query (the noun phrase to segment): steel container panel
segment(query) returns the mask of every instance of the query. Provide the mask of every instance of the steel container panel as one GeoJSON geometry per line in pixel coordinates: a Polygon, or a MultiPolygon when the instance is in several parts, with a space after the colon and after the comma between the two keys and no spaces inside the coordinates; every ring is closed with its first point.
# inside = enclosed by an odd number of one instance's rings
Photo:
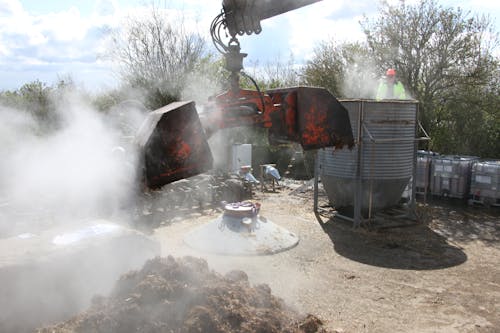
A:
{"type": "Polygon", "coordinates": [[[430,187],[430,176],[432,160],[434,156],[438,156],[438,154],[430,151],[419,150],[417,153],[416,174],[416,189],[417,193],[425,194],[429,191],[430,187]]]}
{"type": "Polygon", "coordinates": [[[190,177],[205,172],[212,168],[213,162],[212,154],[200,120],[194,102],[175,102],[149,113],[140,128],[137,135],[137,141],[142,150],[143,158],[144,178],[148,187],[157,188],[174,181],[190,177]]]}
{"type": "Polygon", "coordinates": [[[340,100],[341,104],[348,110],[354,137],[361,137],[361,147],[358,143],[353,149],[334,150],[333,147],[319,150],[320,175],[330,201],[335,207],[353,206],[357,179],[361,180],[362,202],[362,208],[382,209],[397,204],[412,175],[415,155],[415,145],[417,101],[408,101],[340,100]],[[360,169],[358,174],[358,164],[360,169]]]}
{"type": "Polygon", "coordinates": [[[464,199],[468,196],[471,178],[471,169],[474,162],[478,160],[478,157],[468,156],[454,156],[447,155],[435,157],[433,160],[431,167],[431,194],[440,196],[456,198],[460,199],[464,199]]]}
{"type": "Polygon", "coordinates": [[[470,194],[472,199],[478,202],[495,205],[500,204],[500,160],[491,160],[489,161],[477,161],[472,164],[470,194]]]}
{"type": "Polygon", "coordinates": [[[426,192],[429,185],[430,175],[431,158],[428,156],[418,156],[417,159],[416,185],[417,189],[421,192],[424,193],[426,192]]]}

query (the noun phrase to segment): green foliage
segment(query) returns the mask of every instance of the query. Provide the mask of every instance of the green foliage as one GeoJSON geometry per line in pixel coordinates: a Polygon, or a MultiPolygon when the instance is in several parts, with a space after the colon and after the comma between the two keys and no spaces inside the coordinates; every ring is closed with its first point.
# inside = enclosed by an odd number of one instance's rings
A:
{"type": "Polygon", "coordinates": [[[13,108],[18,109],[22,112],[27,112],[33,116],[37,121],[39,126],[39,132],[44,133],[49,132],[59,125],[59,120],[56,112],[56,108],[53,97],[54,93],[57,92],[57,86],[53,87],[48,86],[37,79],[35,81],[25,84],[18,89],[13,91],[6,91],[0,92],[0,104],[13,108]]]}
{"type": "Polygon", "coordinates": [[[454,154],[458,153],[462,154],[479,156],[485,158],[499,158],[500,154],[500,98],[498,80],[499,69],[495,74],[495,79],[490,86],[472,86],[462,91],[463,87],[458,86],[452,89],[456,94],[455,98],[443,101],[443,107],[437,113],[439,118],[436,122],[432,135],[432,144],[434,149],[443,153],[454,154]]]}
{"type": "Polygon", "coordinates": [[[30,83],[25,84],[20,88],[18,93],[22,100],[23,104],[23,108],[29,110],[36,116],[41,119],[47,118],[50,113],[52,105],[50,100],[51,88],[45,84],[37,80],[30,83]]]}
{"type": "Polygon", "coordinates": [[[322,42],[315,50],[313,57],[307,64],[303,70],[302,74],[307,85],[318,86],[326,88],[336,96],[340,98],[373,98],[376,85],[375,83],[377,75],[374,71],[375,67],[369,51],[367,47],[360,43],[347,43],[337,44],[334,40],[322,42]]]}
{"type": "Polygon", "coordinates": [[[211,53],[201,56],[194,69],[195,74],[204,77],[210,78],[216,86],[220,87],[225,83],[226,79],[227,72],[224,67],[224,58],[221,56],[217,56],[211,53]]]}
{"type": "Polygon", "coordinates": [[[303,73],[307,85],[323,87],[327,89],[336,96],[341,96],[341,84],[344,78],[344,65],[343,60],[341,57],[340,47],[332,41],[328,42],[325,42],[321,44],[315,49],[313,59],[307,63],[303,73]]]}
{"type": "Polygon", "coordinates": [[[108,91],[110,92],[106,92],[95,95],[92,99],[92,104],[94,108],[102,112],[106,112],[110,110],[110,109],[118,104],[121,96],[115,91],[108,91]]]}
{"type": "Polygon", "coordinates": [[[65,110],[65,106],[69,103],[74,103],[73,94],[77,93],[80,98],[90,100],[90,96],[83,87],[78,87],[70,76],[64,76],[59,78],[56,82],[50,85],[39,80],[32,81],[21,86],[19,89],[13,90],[0,91],[0,105],[14,109],[29,114],[36,122],[36,133],[42,135],[49,134],[60,128],[62,119],[61,114],[65,110]]]}

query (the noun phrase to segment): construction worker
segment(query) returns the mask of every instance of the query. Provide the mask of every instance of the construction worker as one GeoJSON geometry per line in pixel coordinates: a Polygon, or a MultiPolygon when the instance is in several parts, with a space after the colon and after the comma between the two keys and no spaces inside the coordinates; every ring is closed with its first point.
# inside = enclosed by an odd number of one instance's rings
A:
{"type": "Polygon", "coordinates": [[[386,99],[405,99],[406,97],[405,89],[401,82],[396,79],[396,72],[393,68],[389,68],[386,73],[385,79],[381,80],[381,81],[378,87],[376,98],[377,100],[386,99]]]}

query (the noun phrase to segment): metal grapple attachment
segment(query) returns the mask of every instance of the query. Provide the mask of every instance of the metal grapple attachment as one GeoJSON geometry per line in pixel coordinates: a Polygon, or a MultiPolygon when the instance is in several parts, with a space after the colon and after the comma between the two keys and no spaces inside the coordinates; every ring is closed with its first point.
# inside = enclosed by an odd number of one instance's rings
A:
{"type": "Polygon", "coordinates": [[[326,89],[310,87],[297,87],[271,90],[265,93],[249,90],[229,91],[215,98],[207,109],[201,122],[193,102],[178,102],[172,103],[151,113],[147,118],[140,130],[138,137],[144,156],[144,173],[146,185],[151,188],[160,187],[171,182],[196,175],[212,168],[213,160],[206,136],[224,128],[246,126],[256,126],[268,129],[270,143],[297,142],[301,144],[304,150],[309,150],[333,146],[340,149],[345,146],[352,147],[354,143],[348,112],[326,89]]]}
{"type": "Polygon", "coordinates": [[[310,150],[327,147],[334,146],[340,149],[345,146],[352,147],[354,143],[348,112],[342,105],[328,90],[323,88],[302,86],[291,88],[282,88],[265,91],[271,98],[275,107],[267,112],[267,120],[271,123],[269,127],[269,139],[271,143],[278,143],[284,141],[299,142],[304,150],[310,150]]]}
{"type": "Polygon", "coordinates": [[[150,113],[142,125],[137,135],[138,143],[141,149],[144,175],[144,181],[149,188],[157,188],[174,181],[190,177],[212,169],[213,158],[201,123],[194,102],[175,102],[150,113]]]}

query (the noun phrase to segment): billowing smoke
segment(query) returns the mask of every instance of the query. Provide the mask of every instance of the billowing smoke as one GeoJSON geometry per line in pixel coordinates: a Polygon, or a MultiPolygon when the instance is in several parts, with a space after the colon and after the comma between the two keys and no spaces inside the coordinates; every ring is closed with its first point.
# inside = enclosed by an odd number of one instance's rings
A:
{"type": "MultiPolygon", "coordinates": [[[[192,100],[196,102],[196,106],[202,125],[205,125],[205,121],[211,117],[210,113],[215,111],[209,103],[209,99],[216,96],[216,95],[224,92],[223,88],[216,81],[214,77],[210,77],[205,73],[200,73],[192,72],[188,77],[186,86],[182,93],[182,98],[185,100],[192,100]]],[[[216,130],[208,139],[209,144],[214,160],[214,169],[225,169],[228,163],[230,146],[228,143],[229,137],[231,135],[230,130],[216,130]]]]}
{"type": "Polygon", "coordinates": [[[375,71],[376,68],[375,63],[367,59],[355,59],[353,62],[348,64],[345,70],[345,74],[341,89],[342,89],[344,96],[348,98],[363,98],[370,99],[375,98],[380,77],[375,71]]]}
{"type": "MultiPolygon", "coordinates": [[[[377,72],[377,66],[373,60],[365,57],[360,56],[355,58],[353,62],[347,64],[344,73],[344,79],[341,87],[343,94],[346,98],[352,98],[375,99],[377,94],[378,85],[385,79],[384,73],[377,72]]],[[[413,98],[407,89],[405,90],[406,99],[411,99],[413,98]]],[[[396,76],[396,80],[401,81],[397,74],[396,76]]]]}
{"type": "Polygon", "coordinates": [[[202,73],[193,72],[188,75],[186,85],[181,94],[183,100],[194,100],[197,104],[198,108],[205,103],[206,103],[209,98],[217,94],[222,92],[222,87],[216,82],[216,78],[210,77],[206,74],[202,73]]]}
{"type": "Polygon", "coordinates": [[[50,322],[64,319],[89,306],[92,295],[108,292],[118,277],[130,269],[139,267],[146,259],[159,254],[159,245],[126,228],[122,228],[116,223],[127,224],[133,213],[138,192],[137,162],[138,155],[134,145],[133,134],[145,115],[132,103],[123,103],[106,113],[98,112],[83,98],[70,92],[58,94],[54,102],[55,108],[50,107],[45,110],[20,110],[0,106],[0,233],[2,254],[0,268],[0,280],[4,288],[0,302],[0,332],[27,332],[50,322]]]}
{"type": "MultiPolygon", "coordinates": [[[[49,133],[41,133],[39,120],[35,119],[28,110],[18,110],[0,107],[0,199],[3,207],[0,211],[4,221],[9,220],[8,226],[2,223],[3,232],[30,231],[47,223],[56,224],[60,223],[67,224],[77,220],[100,217],[112,217],[125,208],[133,197],[136,184],[136,166],[137,156],[130,138],[126,138],[117,119],[96,111],[79,97],[73,95],[60,98],[57,102],[56,115],[59,120],[57,129],[49,133]]],[[[138,118],[137,113],[129,111],[129,115],[122,115],[121,120],[127,116],[127,123],[136,122],[138,118]]]]}

